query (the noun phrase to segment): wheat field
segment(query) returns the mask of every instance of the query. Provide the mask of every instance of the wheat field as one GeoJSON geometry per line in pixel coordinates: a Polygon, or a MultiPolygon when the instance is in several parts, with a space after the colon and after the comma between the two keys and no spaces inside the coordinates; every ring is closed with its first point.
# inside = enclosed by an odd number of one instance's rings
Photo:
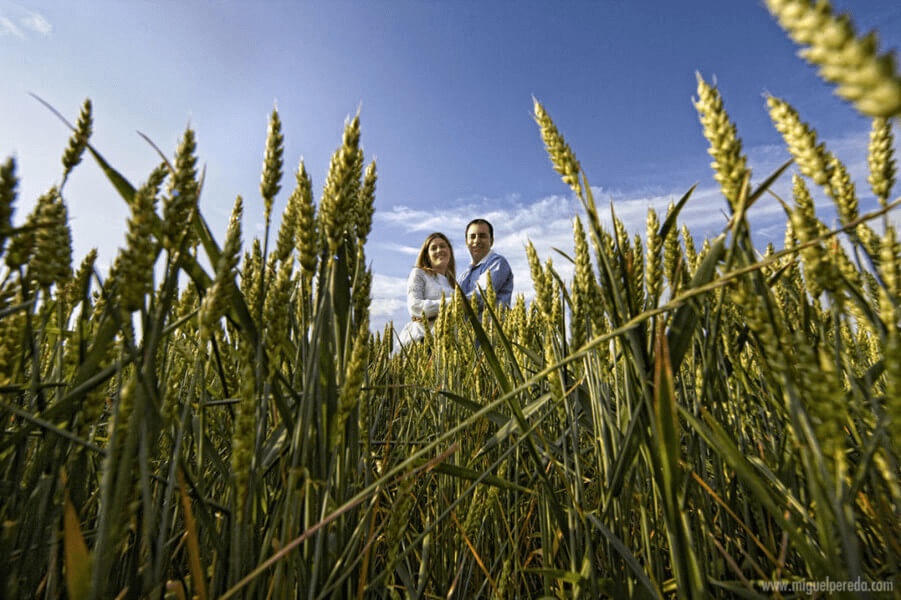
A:
{"type": "Polygon", "coordinates": [[[541,102],[534,101],[534,118],[554,168],[585,208],[573,222],[572,280],[562,280],[550,259],[527,247],[535,298],[495,309],[489,284],[484,312],[458,296],[446,299],[424,342],[392,353],[394,330],[369,331],[372,277],[365,251],[373,214],[377,170],[360,149],[360,115],[348,120],[317,202],[304,163],[296,169],[290,197],[273,233],[273,200],[285,182],[280,116],[271,112],[260,190],[267,224],[263,236],[245,242],[241,223],[246,200],[236,198],[224,240],[216,241],[197,204],[200,188],[194,131],[187,129],[173,156],[134,186],[90,142],[94,113],[86,100],[63,156],[60,183],[43,194],[19,226],[12,225],[18,182],[12,157],[0,166],[0,470],[0,598],[752,598],[817,596],[811,582],[863,582],[864,586],[826,589],[840,597],[901,596],[901,246],[890,216],[898,204],[893,126],[901,113],[901,76],[891,55],[881,55],[826,3],[767,0],[767,9],[840,95],[871,119],[868,183],[881,208],[863,215],[848,170],[789,103],[769,95],[766,106],[793,159],[754,185],[737,129],[717,88],[698,74],[695,104],[731,220],[720,236],[696,242],[678,217],[693,188],[661,215],[650,209],[643,237],[614,216],[611,231],[603,227],[587,176],[541,102]],[[84,157],[97,162],[130,210],[126,238],[107,276],[100,276],[93,251],[73,267],[65,182],[84,157]],[[748,209],[761,198],[782,203],[787,219],[784,248],[754,249],[748,209]],[[814,192],[832,199],[841,224],[831,229],[815,213],[814,192]],[[776,197],[773,184],[791,177],[792,198],[776,197]]]}

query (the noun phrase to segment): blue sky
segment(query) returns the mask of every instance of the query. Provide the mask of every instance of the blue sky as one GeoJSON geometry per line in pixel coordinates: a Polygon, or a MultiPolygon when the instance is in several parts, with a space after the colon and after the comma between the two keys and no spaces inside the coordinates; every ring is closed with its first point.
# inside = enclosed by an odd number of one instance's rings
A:
{"type": "MultiPolygon", "coordinates": [[[[551,167],[531,115],[533,96],[543,103],[576,153],[601,204],[612,203],[630,231],[642,233],[648,207],[662,211],[696,182],[700,186],[683,213],[698,243],[722,230],[724,205],[712,176],[706,143],[693,104],[697,73],[717,84],[759,182],[788,156],[765,111],[764,92],[791,102],[854,174],[864,210],[876,206],[865,180],[867,123],[820,81],[759,2],[753,0],[711,1],[464,0],[194,1],[0,1],[0,107],[0,157],[16,156],[21,180],[16,222],[24,218],[37,196],[59,180],[68,130],[28,94],[39,95],[75,122],[82,100],[92,98],[95,120],[94,146],[135,185],[143,181],[159,159],[137,130],[171,155],[187,124],[195,129],[206,178],[200,209],[221,240],[236,194],[245,198],[245,241],[261,233],[262,207],[258,189],[269,112],[277,105],[284,128],[286,174],[275,212],[281,211],[293,184],[293,171],[302,157],[318,192],[322,188],[331,155],[339,144],[345,119],[360,109],[364,152],[379,170],[374,227],[366,250],[374,272],[372,324],[405,323],[404,284],[421,242],[433,230],[444,231],[454,243],[458,266],[468,262],[462,229],[472,217],[486,217],[496,225],[496,248],[509,259],[516,275],[516,293],[532,294],[524,246],[528,239],[566,275],[570,272],[552,249],[572,250],[571,218],[583,211],[551,167]]],[[[107,266],[123,242],[127,209],[88,158],[66,185],[77,262],[93,246],[107,266]]],[[[901,4],[894,0],[841,0],[833,6],[853,13],[858,32],[878,28],[882,52],[901,47],[901,4]]],[[[782,245],[784,221],[778,204],[771,200],[757,205],[751,219],[757,242],[782,245]]]]}

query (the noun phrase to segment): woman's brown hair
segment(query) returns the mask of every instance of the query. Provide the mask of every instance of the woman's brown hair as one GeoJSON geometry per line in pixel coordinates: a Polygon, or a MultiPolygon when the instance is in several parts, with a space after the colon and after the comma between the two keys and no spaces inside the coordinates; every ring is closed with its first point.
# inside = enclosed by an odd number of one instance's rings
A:
{"type": "Polygon", "coordinates": [[[450,253],[446,275],[452,283],[456,280],[455,265],[455,261],[453,247],[449,239],[443,233],[435,232],[429,235],[425,240],[418,255],[415,266],[428,272],[434,273],[429,255],[429,246],[434,239],[442,239],[447,245],[450,253]]]}

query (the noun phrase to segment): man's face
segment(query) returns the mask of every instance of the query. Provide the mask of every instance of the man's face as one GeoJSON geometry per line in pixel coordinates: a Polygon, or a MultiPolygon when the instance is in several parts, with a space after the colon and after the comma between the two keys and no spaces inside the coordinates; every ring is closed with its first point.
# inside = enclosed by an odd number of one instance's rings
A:
{"type": "Polygon", "coordinates": [[[466,243],[471,255],[473,264],[477,263],[488,254],[493,243],[493,239],[490,235],[488,226],[481,223],[475,223],[468,227],[466,235],[466,243]]]}

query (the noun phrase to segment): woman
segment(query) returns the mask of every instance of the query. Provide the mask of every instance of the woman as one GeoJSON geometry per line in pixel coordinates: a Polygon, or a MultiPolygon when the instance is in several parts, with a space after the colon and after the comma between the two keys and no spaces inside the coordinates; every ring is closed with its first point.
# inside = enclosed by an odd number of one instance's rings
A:
{"type": "Polygon", "coordinates": [[[428,236],[422,246],[407,283],[407,306],[412,319],[402,330],[399,337],[402,347],[425,337],[425,322],[432,324],[437,316],[442,296],[443,295],[449,299],[453,296],[455,283],[455,261],[451,243],[443,233],[435,232],[428,236]]]}

